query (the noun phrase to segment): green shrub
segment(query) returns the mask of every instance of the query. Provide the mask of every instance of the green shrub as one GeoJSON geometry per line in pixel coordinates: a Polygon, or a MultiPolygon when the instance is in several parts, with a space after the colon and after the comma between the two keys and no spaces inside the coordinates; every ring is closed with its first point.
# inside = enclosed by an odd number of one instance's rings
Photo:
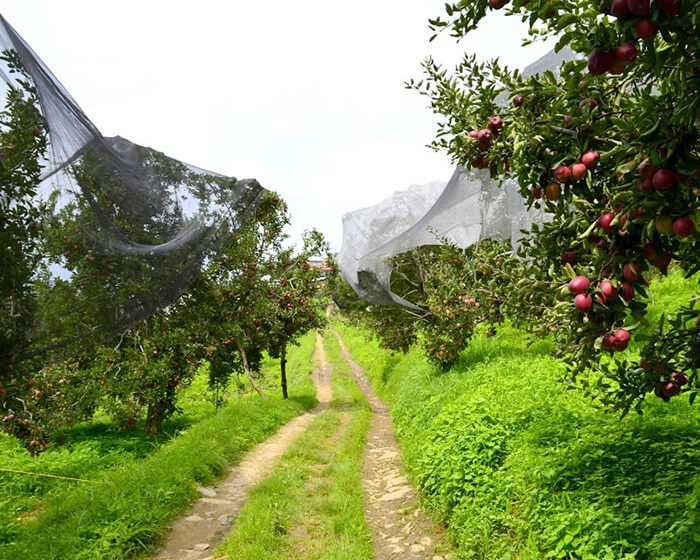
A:
{"type": "Polygon", "coordinates": [[[586,559],[687,560],[700,557],[700,447],[698,443],[700,413],[681,398],[665,404],[656,398],[647,403],[645,416],[632,414],[622,419],[597,408],[579,393],[558,380],[565,376],[562,364],[550,357],[549,340],[528,345],[525,335],[512,327],[503,327],[495,338],[478,334],[453,368],[444,374],[431,366],[416,347],[403,357],[383,350],[363,332],[342,325],[342,335],[380,394],[391,403],[393,420],[408,469],[425,494],[426,502],[447,522],[464,558],[538,560],[543,558],[586,559]]]}

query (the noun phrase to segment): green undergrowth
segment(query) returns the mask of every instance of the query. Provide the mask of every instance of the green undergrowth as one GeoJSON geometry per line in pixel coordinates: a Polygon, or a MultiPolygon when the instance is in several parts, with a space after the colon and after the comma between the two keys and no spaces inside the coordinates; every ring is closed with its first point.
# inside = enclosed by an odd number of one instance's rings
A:
{"type": "MultiPolygon", "coordinates": [[[[253,445],[268,436],[282,424],[316,404],[310,373],[315,334],[309,333],[289,354],[290,399],[286,400],[271,392],[265,401],[255,394],[235,395],[219,411],[196,395],[202,382],[195,381],[191,392],[183,398],[184,413],[168,423],[163,434],[156,439],[145,437],[138,428],[127,432],[111,432],[106,422],[98,421],[68,430],[65,445],[31,459],[9,438],[0,439],[0,467],[86,479],[94,482],[80,482],[1,472],[0,519],[0,560],[113,560],[137,556],[149,552],[164,534],[170,521],[184,511],[190,502],[197,497],[196,486],[213,480],[253,445]]],[[[269,377],[276,375],[277,361],[268,360],[269,377]]]]}
{"type": "MultiPolygon", "coordinates": [[[[563,378],[563,365],[550,356],[551,342],[547,340],[528,345],[528,336],[512,327],[504,327],[491,339],[479,331],[452,370],[442,373],[429,364],[418,347],[404,355],[382,350],[369,333],[346,325],[336,326],[380,395],[391,404],[393,422],[408,470],[425,495],[427,503],[446,521],[464,559],[472,559],[683,560],[700,559],[700,411],[681,397],[666,403],[651,397],[642,416],[632,413],[622,419],[597,408],[577,391],[556,380],[563,378]]],[[[674,300],[674,296],[661,290],[656,297],[674,300]]]]}
{"type": "Polygon", "coordinates": [[[329,408],[314,418],[305,432],[295,440],[272,473],[253,489],[228,538],[219,548],[218,554],[232,560],[289,560],[293,559],[336,560],[371,560],[372,554],[369,533],[364,519],[361,484],[361,458],[371,413],[366,400],[348,374],[350,370],[342,355],[334,336],[326,333],[325,346],[333,372],[333,399],[329,408]]]}

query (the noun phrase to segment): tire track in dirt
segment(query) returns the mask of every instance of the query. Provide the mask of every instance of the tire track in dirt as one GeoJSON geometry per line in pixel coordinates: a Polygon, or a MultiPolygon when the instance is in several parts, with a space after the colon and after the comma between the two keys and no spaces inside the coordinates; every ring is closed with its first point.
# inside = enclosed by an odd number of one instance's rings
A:
{"type": "Polygon", "coordinates": [[[402,469],[399,449],[393,431],[388,407],[374,392],[361,368],[353,359],[339,334],[334,331],[344,356],[351,368],[354,379],[370,403],[373,415],[363,459],[363,486],[365,498],[365,514],[371,534],[375,560],[446,560],[454,558],[454,551],[449,545],[444,528],[437,525],[420,509],[417,493],[409,483],[402,469]]]}
{"type": "Polygon", "coordinates": [[[161,549],[153,556],[151,560],[211,560],[218,542],[222,540],[229,531],[233,522],[245,503],[248,491],[264,478],[273,468],[277,459],[283,455],[293,440],[304,431],[315,416],[327,408],[332,398],[331,373],[320,335],[316,334],[315,366],[312,374],[319,404],[312,410],[293,419],[278,430],[275,434],[246,453],[239,464],[232,468],[226,478],[211,487],[198,487],[202,497],[194,503],[184,515],[173,523],[169,535],[161,549]]]}

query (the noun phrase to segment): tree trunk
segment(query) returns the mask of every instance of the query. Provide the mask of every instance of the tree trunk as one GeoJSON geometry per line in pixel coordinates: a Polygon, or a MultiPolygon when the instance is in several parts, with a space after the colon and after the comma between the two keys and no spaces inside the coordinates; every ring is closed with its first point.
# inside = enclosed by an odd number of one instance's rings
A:
{"type": "Polygon", "coordinates": [[[161,432],[163,426],[164,416],[167,404],[166,401],[159,401],[154,403],[149,403],[147,411],[147,416],[145,426],[145,432],[149,435],[153,436],[161,432]]]}
{"type": "Polygon", "coordinates": [[[262,390],[255,381],[250,370],[248,362],[246,353],[243,347],[238,339],[236,339],[237,346],[241,356],[244,368],[244,371],[247,378],[254,390],[259,394],[261,398],[266,399],[266,396],[262,390]]]}
{"type": "Polygon", "coordinates": [[[286,355],[286,338],[282,345],[280,355],[280,365],[281,379],[281,383],[283,398],[287,399],[288,397],[287,378],[286,373],[286,362],[287,364],[286,355]]]}

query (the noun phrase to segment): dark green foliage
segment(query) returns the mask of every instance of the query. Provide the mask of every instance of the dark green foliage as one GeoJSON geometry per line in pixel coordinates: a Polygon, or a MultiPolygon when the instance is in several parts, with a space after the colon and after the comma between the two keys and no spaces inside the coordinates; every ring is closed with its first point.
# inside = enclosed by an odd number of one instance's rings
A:
{"type": "MultiPolygon", "coordinates": [[[[533,327],[555,331],[555,353],[570,365],[569,377],[607,405],[625,412],[639,407],[648,393],[666,399],[697,389],[692,375],[699,367],[700,315],[697,284],[679,316],[648,338],[645,353],[661,367],[644,371],[618,356],[646,319],[648,281],[657,273],[665,274],[671,261],[691,278],[700,268],[700,224],[698,178],[700,174],[698,119],[700,104],[697,57],[700,4],[694,1],[652,2],[648,16],[612,17],[610,1],[505,0],[494,7],[527,23],[531,42],[536,37],[558,37],[557,51],[569,46],[579,57],[566,56],[560,66],[549,56],[548,70],[532,75],[506,68],[497,60],[482,62],[468,52],[452,72],[427,58],[423,77],[406,85],[427,97],[438,120],[438,131],[431,147],[448,153],[455,162],[470,168],[488,169],[492,180],[516,182],[528,205],[546,209],[550,217],[532,229],[517,251],[524,265],[521,272],[496,290],[533,306],[533,327]],[[585,276],[590,282],[583,294],[569,293],[565,285],[576,276],[585,276]],[[584,377],[591,368],[607,380],[603,386],[592,387],[584,377]],[[477,138],[493,117],[498,122],[488,143],[477,138]],[[659,27],[649,37],[635,29],[638,23],[659,27]],[[605,51],[612,67],[601,70],[595,60],[605,51]],[[633,59],[624,59],[616,49],[634,51],[633,59]],[[671,376],[674,370],[689,380],[678,384],[671,376]]],[[[446,14],[430,21],[431,29],[462,39],[492,13],[487,0],[445,4],[446,14]]],[[[441,326],[442,346],[455,337],[441,326]]],[[[506,314],[513,321],[529,319],[506,314]]]]}

